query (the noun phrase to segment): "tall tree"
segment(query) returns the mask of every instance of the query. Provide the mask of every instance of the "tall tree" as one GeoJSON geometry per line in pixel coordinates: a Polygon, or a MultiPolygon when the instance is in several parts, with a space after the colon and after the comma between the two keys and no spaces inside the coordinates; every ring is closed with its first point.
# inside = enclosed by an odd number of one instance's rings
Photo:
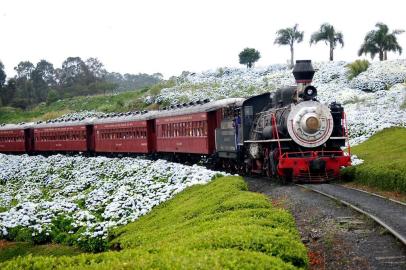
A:
{"type": "Polygon", "coordinates": [[[0,89],[4,86],[6,79],[6,74],[4,70],[4,66],[2,62],[0,60],[0,89]]]}
{"type": "Polygon", "coordinates": [[[261,56],[259,51],[254,49],[255,48],[245,48],[244,50],[240,52],[239,57],[239,63],[242,64],[247,65],[247,68],[251,68],[254,64],[255,62],[259,60],[261,56]]]}
{"type": "Polygon", "coordinates": [[[18,79],[25,78],[23,79],[29,80],[33,71],[35,68],[35,66],[29,61],[21,61],[14,69],[17,73],[17,79],[18,79]]]}
{"type": "Polygon", "coordinates": [[[37,74],[42,81],[46,83],[47,86],[53,86],[55,83],[55,70],[52,63],[49,62],[45,60],[41,60],[41,61],[37,63],[35,70],[32,72],[37,74]]]}
{"type": "Polygon", "coordinates": [[[16,92],[15,97],[12,103],[13,106],[22,108],[24,109],[34,103],[35,96],[34,92],[34,88],[31,80],[33,71],[35,70],[35,66],[29,61],[22,61],[13,69],[17,72],[16,79],[16,92]]]}
{"type": "Polygon", "coordinates": [[[99,80],[103,78],[106,76],[107,72],[104,68],[104,66],[102,62],[101,62],[96,58],[88,58],[85,63],[92,77],[93,75],[94,79],[99,80]]]}
{"type": "Polygon", "coordinates": [[[326,45],[329,45],[330,51],[330,58],[329,56],[330,61],[334,61],[334,50],[339,42],[343,48],[344,44],[343,35],[341,32],[335,30],[333,26],[327,23],[323,23],[325,24],[322,24],[319,31],[313,33],[310,40],[310,45],[314,43],[316,44],[320,41],[324,41],[326,45]]]}
{"type": "Polygon", "coordinates": [[[40,60],[42,61],[38,62],[33,72],[32,73],[31,79],[33,84],[34,92],[34,97],[36,100],[36,102],[40,102],[45,101],[48,95],[49,86],[50,87],[55,85],[55,77],[54,79],[55,72],[53,66],[50,62],[48,62],[45,60],[40,60]]]}
{"type": "Polygon", "coordinates": [[[3,86],[0,90],[0,96],[2,100],[3,105],[9,105],[12,101],[13,100],[16,93],[17,88],[16,87],[16,81],[14,78],[10,78],[9,80],[8,78],[7,84],[3,86]]]}
{"type": "Polygon", "coordinates": [[[5,105],[4,98],[5,93],[3,88],[4,88],[6,78],[6,74],[4,70],[4,66],[2,62],[0,60],[0,108],[3,105],[5,105]]]}
{"type": "Polygon", "coordinates": [[[152,74],[152,78],[153,77],[160,81],[164,79],[162,78],[164,78],[162,73],[157,72],[157,73],[152,74]]]}
{"type": "Polygon", "coordinates": [[[398,44],[396,36],[404,32],[404,30],[395,30],[389,33],[389,29],[387,25],[382,23],[377,23],[375,26],[378,28],[367,33],[364,39],[364,42],[358,52],[359,57],[363,54],[370,54],[372,59],[374,58],[376,54],[379,54],[380,61],[387,60],[387,52],[390,51],[402,53],[402,47],[398,44]]]}
{"type": "Polygon", "coordinates": [[[299,43],[302,42],[303,38],[304,32],[298,30],[298,24],[296,24],[291,28],[287,28],[281,29],[276,32],[277,36],[274,42],[274,44],[284,45],[288,45],[290,46],[291,58],[291,67],[293,67],[294,63],[294,44],[295,42],[299,43]]]}
{"type": "Polygon", "coordinates": [[[71,87],[77,84],[82,85],[86,85],[87,83],[87,77],[89,73],[88,69],[84,61],[79,57],[69,57],[63,62],[60,76],[61,84],[65,87],[71,87]]]}

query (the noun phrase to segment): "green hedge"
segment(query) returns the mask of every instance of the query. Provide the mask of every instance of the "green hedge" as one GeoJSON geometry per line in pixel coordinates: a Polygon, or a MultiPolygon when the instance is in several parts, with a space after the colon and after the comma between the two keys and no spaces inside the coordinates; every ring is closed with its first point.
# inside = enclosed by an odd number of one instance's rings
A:
{"type": "Polygon", "coordinates": [[[347,65],[348,71],[348,79],[350,80],[356,77],[361,73],[367,70],[370,64],[369,61],[365,60],[357,60],[347,65]]]}
{"type": "Polygon", "coordinates": [[[363,143],[353,148],[352,153],[356,154],[359,158],[364,159],[364,163],[360,165],[347,168],[343,170],[343,178],[346,180],[354,180],[359,183],[379,188],[383,190],[401,192],[406,193],[406,128],[389,128],[391,129],[386,129],[376,134],[363,143]]]}
{"type": "Polygon", "coordinates": [[[247,191],[247,186],[240,177],[223,177],[203,186],[194,186],[178,194],[171,200],[158,206],[151,212],[137,221],[114,231],[109,243],[110,247],[121,251],[112,251],[95,254],[83,254],[71,257],[27,256],[8,261],[0,265],[0,269],[148,269],[152,268],[177,269],[303,269],[308,266],[307,252],[299,237],[293,217],[285,210],[274,208],[265,196],[247,191]]]}

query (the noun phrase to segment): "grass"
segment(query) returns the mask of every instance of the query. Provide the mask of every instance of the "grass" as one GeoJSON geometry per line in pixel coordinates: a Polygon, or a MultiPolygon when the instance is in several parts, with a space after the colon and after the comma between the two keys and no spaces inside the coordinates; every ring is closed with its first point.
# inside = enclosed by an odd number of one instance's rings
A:
{"type": "Polygon", "coordinates": [[[348,79],[350,80],[356,77],[361,73],[367,70],[370,64],[369,61],[365,60],[357,60],[347,65],[348,71],[348,79]]]}
{"type": "Polygon", "coordinates": [[[357,183],[378,188],[385,191],[390,191],[406,193],[406,128],[389,128],[377,133],[365,142],[352,148],[352,153],[364,160],[364,163],[358,166],[349,167],[343,170],[343,178],[347,180],[353,180],[357,183]]]}
{"type": "Polygon", "coordinates": [[[10,107],[0,107],[0,123],[12,123],[25,122],[54,119],[68,113],[74,112],[78,112],[86,110],[92,110],[102,112],[121,112],[134,110],[149,109],[154,108],[154,105],[147,107],[148,105],[143,102],[143,97],[149,95],[156,96],[163,88],[172,87],[175,83],[172,79],[149,87],[137,90],[125,92],[113,95],[78,96],[76,97],[59,100],[50,104],[42,103],[32,109],[26,110],[10,107]]]}
{"type": "Polygon", "coordinates": [[[26,256],[30,254],[33,256],[53,256],[57,257],[62,256],[69,256],[78,255],[84,252],[75,248],[62,245],[55,244],[43,245],[34,245],[29,243],[23,242],[8,242],[0,240],[0,263],[7,261],[20,256],[26,256]]]}
{"type": "Polygon", "coordinates": [[[118,251],[111,251],[95,254],[82,254],[75,256],[36,256],[35,254],[19,257],[0,264],[0,269],[155,269],[160,268],[171,269],[305,269],[308,265],[307,252],[296,229],[293,217],[285,210],[272,206],[266,196],[247,191],[247,186],[240,177],[223,177],[213,181],[207,185],[193,186],[178,194],[171,200],[162,204],[135,222],[115,230],[109,243],[110,247],[118,251]]]}
{"type": "Polygon", "coordinates": [[[369,186],[355,182],[350,182],[342,184],[345,186],[362,190],[380,195],[384,197],[399,201],[406,203],[406,193],[402,193],[393,191],[383,191],[377,187],[369,186]]]}
{"type": "Polygon", "coordinates": [[[56,101],[50,104],[43,103],[30,110],[24,110],[8,107],[4,107],[0,108],[0,123],[14,123],[23,121],[26,122],[40,120],[46,120],[56,118],[66,113],[75,112],[86,110],[92,110],[106,112],[118,112],[132,109],[135,107],[142,107],[142,103],[139,99],[143,93],[142,91],[133,91],[129,92],[126,92],[115,95],[80,96],[56,101]]]}

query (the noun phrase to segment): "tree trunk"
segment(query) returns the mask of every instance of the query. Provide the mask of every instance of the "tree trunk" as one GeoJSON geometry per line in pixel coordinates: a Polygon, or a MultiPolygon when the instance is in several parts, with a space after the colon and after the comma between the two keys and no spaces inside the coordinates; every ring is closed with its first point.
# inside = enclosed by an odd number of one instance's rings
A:
{"type": "Polygon", "coordinates": [[[384,60],[387,60],[387,51],[384,51],[384,60]]]}
{"type": "Polygon", "coordinates": [[[291,69],[294,65],[294,50],[293,45],[290,45],[291,57],[291,62],[290,60],[291,69]]]}
{"type": "Polygon", "coordinates": [[[384,59],[384,53],[382,49],[379,51],[379,57],[380,61],[383,61],[384,59]]]}
{"type": "Polygon", "coordinates": [[[334,58],[333,54],[334,48],[332,44],[330,42],[330,61],[333,61],[333,56],[334,58]]]}

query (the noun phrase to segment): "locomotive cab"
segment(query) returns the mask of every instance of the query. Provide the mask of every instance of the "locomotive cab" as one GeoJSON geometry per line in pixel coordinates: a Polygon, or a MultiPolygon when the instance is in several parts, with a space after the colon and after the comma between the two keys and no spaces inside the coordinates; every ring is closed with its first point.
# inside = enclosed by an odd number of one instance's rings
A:
{"type": "Polygon", "coordinates": [[[237,159],[239,155],[240,149],[241,144],[242,146],[242,131],[241,110],[241,106],[237,106],[233,105],[228,107],[223,108],[222,111],[220,127],[216,128],[215,132],[216,152],[220,158],[233,159],[237,159]]]}

